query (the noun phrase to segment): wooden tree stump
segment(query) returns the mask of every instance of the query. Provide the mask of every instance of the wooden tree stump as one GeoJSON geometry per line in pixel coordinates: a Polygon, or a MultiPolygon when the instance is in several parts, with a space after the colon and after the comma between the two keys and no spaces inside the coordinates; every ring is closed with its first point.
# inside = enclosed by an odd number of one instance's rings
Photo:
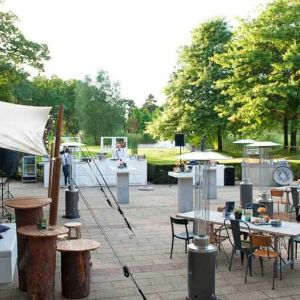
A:
{"type": "Polygon", "coordinates": [[[61,252],[61,272],[62,292],[62,296],[66,298],[71,298],[73,299],[87,297],[90,292],[90,255],[89,251],[84,251],[80,252],[61,252]]]}
{"type": "Polygon", "coordinates": [[[15,209],[15,213],[17,234],[17,249],[18,255],[17,259],[18,275],[19,285],[19,289],[25,292],[27,291],[26,282],[26,270],[25,263],[27,259],[24,256],[25,251],[27,243],[27,238],[23,236],[18,233],[18,229],[23,226],[35,224],[38,220],[43,218],[43,211],[42,206],[46,205],[52,202],[50,198],[21,197],[17,198],[13,198],[6,201],[5,204],[7,206],[15,209]],[[20,267],[21,260],[23,266],[20,267]]]}
{"type": "Polygon", "coordinates": [[[82,239],[76,240],[70,240],[58,242],[57,246],[57,250],[61,252],[61,272],[62,292],[62,296],[68,298],[76,299],[86,297],[90,294],[90,250],[94,250],[101,245],[97,242],[92,240],[82,239]]]}
{"type": "Polygon", "coordinates": [[[33,300],[37,300],[41,299],[46,300],[50,300],[55,299],[55,279],[56,257],[56,247],[57,235],[63,234],[67,233],[68,229],[61,226],[41,230],[37,229],[36,225],[29,225],[18,228],[18,232],[29,240],[28,241],[26,251],[26,259],[25,268],[28,299],[33,300]]]}

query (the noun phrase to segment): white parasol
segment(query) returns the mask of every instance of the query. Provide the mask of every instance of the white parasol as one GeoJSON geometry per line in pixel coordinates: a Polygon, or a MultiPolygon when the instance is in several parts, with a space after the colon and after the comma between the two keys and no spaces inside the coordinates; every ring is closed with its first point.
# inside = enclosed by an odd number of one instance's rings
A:
{"type": "Polygon", "coordinates": [[[251,144],[257,142],[255,140],[247,139],[240,139],[242,140],[238,140],[232,143],[237,144],[242,144],[246,145],[247,144],[251,144]]]}
{"type": "Polygon", "coordinates": [[[260,142],[255,142],[251,144],[247,145],[247,147],[269,147],[280,146],[280,144],[274,142],[268,141],[258,141],[260,142]]]}

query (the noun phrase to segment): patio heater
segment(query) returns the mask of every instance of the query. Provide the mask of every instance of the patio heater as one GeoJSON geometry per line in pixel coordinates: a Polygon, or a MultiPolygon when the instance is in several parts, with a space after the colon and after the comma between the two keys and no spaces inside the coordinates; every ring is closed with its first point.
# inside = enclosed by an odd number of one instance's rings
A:
{"type": "Polygon", "coordinates": [[[240,205],[243,209],[248,203],[252,203],[253,199],[253,186],[249,178],[249,168],[248,163],[249,165],[247,150],[246,146],[255,142],[254,140],[246,139],[242,139],[244,140],[239,140],[232,143],[237,144],[243,145],[243,150],[242,171],[242,180],[240,184],[240,205]]]}
{"type": "Polygon", "coordinates": [[[212,168],[211,161],[214,160],[228,159],[228,157],[215,152],[207,151],[209,152],[194,152],[185,154],[180,156],[181,159],[192,160],[196,160],[201,162],[201,164],[195,166],[196,180],[194,190],[194,211],[196,220],[194,226],[194,238],[192,243],[188,247],[188,293],[187,300],[213,300],[217,299],[215,293],[215,277],[216,255],[216,246],[209,244],[209,241],[211,229],[209,222],[210,200],[210,191],[212,183],[211,180],[210,172],[212,168]]]}
{"type": "Polygon", "coordinates": [[[72,159],[72,162],[70,170],[70,175],[71,181],[69,182],[68,189],[65,190],[65,215],[63,215],[64,218],[73,219],[78,218],[80,217],[79,212],[78,206],[79,200],[79,191],[80,190],[76,189],[78,174],[78,163],[80,162],[81,152],[81,147],[83,144],[79,142],[67,142],[62,144],[62,146],[66,146],[69,147],[72,159]]]}

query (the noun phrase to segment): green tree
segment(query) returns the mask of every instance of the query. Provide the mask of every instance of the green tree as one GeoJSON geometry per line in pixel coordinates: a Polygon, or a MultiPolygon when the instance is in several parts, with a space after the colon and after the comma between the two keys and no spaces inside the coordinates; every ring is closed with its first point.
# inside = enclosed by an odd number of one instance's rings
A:
{"type": "Polygon", "coordinates": [[[158,108],[157,101],[153,95],[151,94],[149,94],[144,103],[142,106],[143,109],[147,109],[150,113],[150,114],[156,110],[158,108]]]}
{"type": "Polygon", "coordinates": [[[148,132],[156,137],[173,138],[175,132],[183,132],[190,136],[199,136],[203,135],[216,138],[218,142],[218,149],[222,151],[222,135],[226,130],[227,121],[226,118],[220,117],[215,110],[216,106],[225,102],[226,98],[215,86],[216,81],[223,78],[226,74],[227,70],[223,68],[212,60],[213,56],[218,53],[222,53],[225,46],[231,38],[231,33],[226,22],[220,18],[216,18],[201,25],[193,31],[191,44],[183,48],[180,55],[177,67],[170,80],[165,90],[167,97],[167,103],[163,112],[148,127],[148,132]]]}
{"type": "Polygon", "coordinates": [[[284,135],[284,146],[288,147],[288,125],[291,133],[290,150],[296,149],[296,137],[299,117],[300,91],[299,78],[300,60],[300,2],[296,0],[275,0],[266,7],[255,20],[243,21],[235,33],[231,42],[224,53],[215,57],[215,61],[223,67],[231,70],[227,77],[216,84],[229,98],[225,105],[220,105],[218,109],[220,115],[229,119],[242,132],[251,133],[274,127],[282,124],[284,135]]]}
{"type": "Polygon", "coordinates": [[[104,71],[99,71],[95,82],[93,82],[88,76],[85,81],[78,84],[76,91],[76,109],[78,116],[80,129],[84,130],[85,135],[92,137],[94,140],[95,144],[99,144],[99,140],[101,136],[108,136],[117,134],[119,131],[123,131],[125,122],[125,110],[120,95],[118,84],[110,81],[108,74],[104,71]]]}
{"type": "Polygon", "coordinates": [[[17,18],[12,12],[0,12],[0,92],[1,100],[18,102],[14,96],[13,91],[15,86],[21,83],[28,75],[24,72],[24,67],[31,67],[42,71],[44,66],[44,61],[49,59],[49,53],[46,45],[36,43],[25,38],[24,36],[15,24],[17,22],[17,18]]]}

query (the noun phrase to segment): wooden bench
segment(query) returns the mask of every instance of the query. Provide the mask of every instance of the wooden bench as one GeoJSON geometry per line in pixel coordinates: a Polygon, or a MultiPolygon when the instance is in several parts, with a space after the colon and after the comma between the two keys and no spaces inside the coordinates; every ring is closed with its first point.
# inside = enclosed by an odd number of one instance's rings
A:
{"type": "Polygon", "coordinates": [[[3,237],[0,241],[0,283],[9,283],[13,281],[13,278],[16,265],[17,257],[17,243],[16,228],[16,224],[14,223],[3,223],[3,226],[4,225],[10,228],[10,229],[4,232],[0,233],[3,237]]]}

